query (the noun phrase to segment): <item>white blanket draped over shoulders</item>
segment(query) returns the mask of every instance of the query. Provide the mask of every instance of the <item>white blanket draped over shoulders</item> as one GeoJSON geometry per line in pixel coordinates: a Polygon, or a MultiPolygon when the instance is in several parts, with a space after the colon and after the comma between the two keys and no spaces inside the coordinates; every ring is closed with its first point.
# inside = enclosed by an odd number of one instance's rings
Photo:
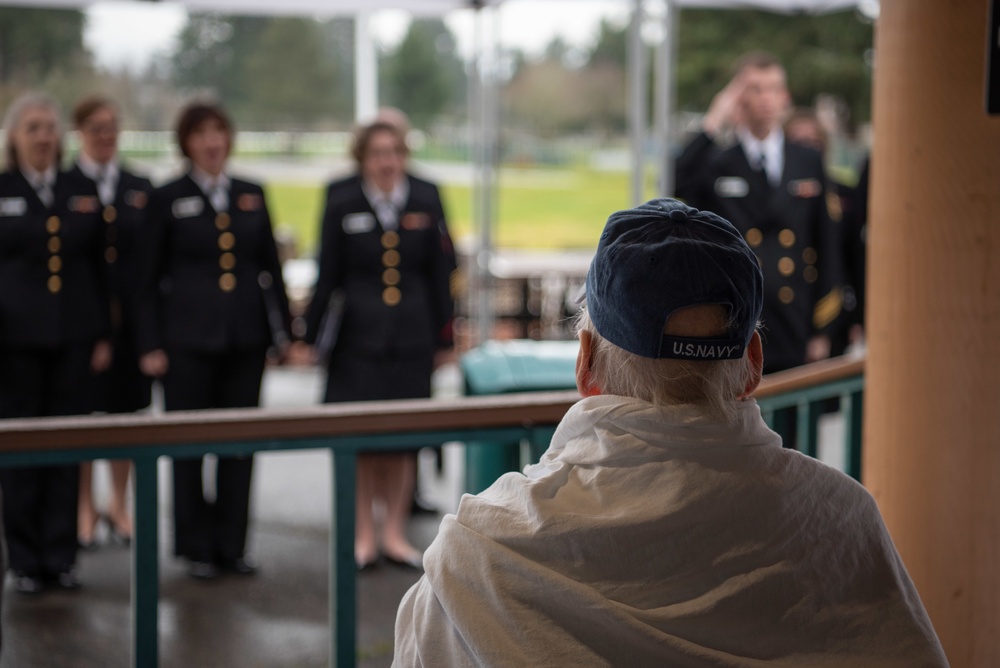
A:
{"type": "Polygon", "coordinates": [[[624,397],[600,396],[581,400],[565,415],[540,463],[506,475],[479,496],[464,496],[456,515],[447,515],[425,557],[426,574],[402,600],[396,622],[395,666],[726,666],[897,666],[909,668],[947,665],[929,620],[868,492],[853,480],[818,461],[782,447],[778,436],[765,426],[755,401],[741,402],[737,424],[722,426],[693,406],[661,407],[624,397]]]}

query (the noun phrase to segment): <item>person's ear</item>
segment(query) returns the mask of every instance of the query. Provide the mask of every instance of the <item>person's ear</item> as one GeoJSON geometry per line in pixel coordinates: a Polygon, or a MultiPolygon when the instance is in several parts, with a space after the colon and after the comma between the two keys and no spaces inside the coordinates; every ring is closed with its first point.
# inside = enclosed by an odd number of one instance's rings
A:
{"type": "Polygon", "coordinates": [[[592,376],[593,350],[592,344],[593,342],[592,334],[588,331],[582,330],[579,334],[580,347],[576,362],[576,380],[577,388],[582,397],[586,397],[595,396],[600,394],[600,389],[593,383],[592,376]]]}
{"type": "Polygon", "coordinates": [[[742,394],[737,399],[742,400],[751,396],[758,386],[762,377],[763,360],[762,343],[759,333],[755,331],[752,336],[747,348],[747,355],[751,363],[752,373],[742,394]]]}

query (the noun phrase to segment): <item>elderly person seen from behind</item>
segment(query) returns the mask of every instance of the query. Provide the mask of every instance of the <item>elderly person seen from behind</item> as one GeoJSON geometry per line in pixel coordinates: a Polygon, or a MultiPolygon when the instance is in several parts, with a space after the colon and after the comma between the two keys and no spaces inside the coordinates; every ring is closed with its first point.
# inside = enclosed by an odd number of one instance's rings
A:
{"type": "Polygon", "coordinates": [[[579,323],[580,349],[575,377],[583,398],[565,415],[540,463],[502,477],[481,495],[463,497],[456,515],[445,516],[438,536],[425,555],[425,575],[402,599],[396,622],[395,666],[762,666],[947,666],[931,623],[868,491],[842,473],[782,445],[779,437],[766,426],[751,394],[759,383],[763,361],[757,325],[762,303],[762,275],[754,254],[733,226],[719,217],[664,198],[610,216],[587,277],[586,306],[579,323]]]}

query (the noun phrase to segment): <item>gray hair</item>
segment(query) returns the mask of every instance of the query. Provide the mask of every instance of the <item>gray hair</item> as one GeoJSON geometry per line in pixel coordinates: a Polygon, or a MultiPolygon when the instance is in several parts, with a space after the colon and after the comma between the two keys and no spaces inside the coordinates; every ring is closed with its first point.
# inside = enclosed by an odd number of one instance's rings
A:
{"type": "Polygon", "coordinates": [[[646,358],[629,352],[615,345],[600,335],[584,307],[577,318],[576,332],[588,331],[592,338],[591,378],[602,393],[631,397],[659,405],[693,404],[702,408],[712,417],[728,424],[735,422],[738,414],[737,400],[755,375],[755,370],[746,352],[740,360],[696,361],[646,358]]]}
{"type": "MultiPolygon", "coordinates": [[[[15,169],[18,165],[16,150],[12,140],[14,131],[27,110],[37,108],[46,108],[53,112],[57,122],[57,131],[61,137],[62,125],[60,107],[54,98],[46,93],[40,92],[28,92],[15,99],[8,108],[3,119],[4,134],[6,147],[7,165],[8,169],[15,169]]],[[[57,150],[57,163],[61,160],[62,154],[61,140],[57,150]]]]}

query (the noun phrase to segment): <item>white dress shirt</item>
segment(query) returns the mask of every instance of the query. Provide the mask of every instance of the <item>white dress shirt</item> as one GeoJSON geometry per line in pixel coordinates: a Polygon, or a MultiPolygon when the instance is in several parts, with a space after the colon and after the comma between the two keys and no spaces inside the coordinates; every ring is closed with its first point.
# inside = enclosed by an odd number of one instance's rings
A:
{"type": "Polygon", "coordinates": [[[784,166],[784,134],[780,128],[775,128],[762,140],[756,138],[747,129],[741,129],[738,133],[739,140],[751,166],[755,169],[759,169],[763,166],[769,182],[772,187],[780,185],[784,166]]]}
{"type": "Polygon", "coordinates": [[[364,193],[384,230],[397,230],[399,223],[399,216],[406,204],[409,194],[409,181],[405,177],[396,183],[392,191],[385,193],[368,180],[363,180],[362,187],[364,193]]]}

